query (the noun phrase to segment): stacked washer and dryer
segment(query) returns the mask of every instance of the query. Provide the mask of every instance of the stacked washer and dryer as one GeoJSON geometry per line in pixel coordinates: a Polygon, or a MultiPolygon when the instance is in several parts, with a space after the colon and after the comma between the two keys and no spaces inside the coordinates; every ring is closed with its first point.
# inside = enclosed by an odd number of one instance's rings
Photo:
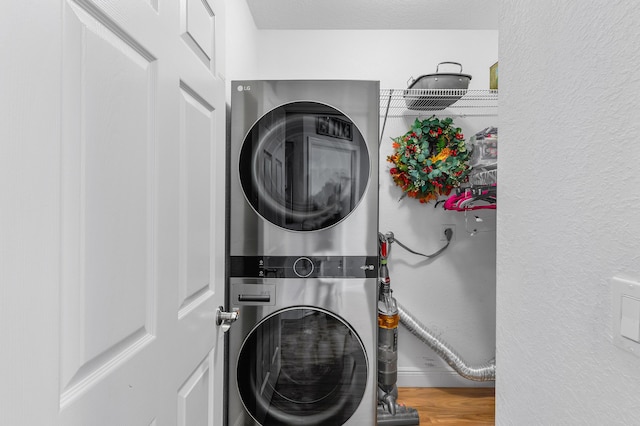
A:
{"type": "Polygon", "coordinates": [[[379,83],[374,81],[270,80],[268,81],[232,81],[229,186],[229,228],[227,305],[240,311],[238,319],[229,331],[227,425],[372,425],[376,423],[377,391],[376,359],[378,268],[378,139],[379,83]]]}

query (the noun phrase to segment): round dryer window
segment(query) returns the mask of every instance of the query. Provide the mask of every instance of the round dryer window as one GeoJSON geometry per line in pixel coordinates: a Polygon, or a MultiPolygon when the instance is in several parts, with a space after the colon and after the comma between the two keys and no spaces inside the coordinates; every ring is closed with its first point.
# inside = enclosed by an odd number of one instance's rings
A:
{"type": "Polygon", "coordinates": [[[370,173],[370,160],[364,138],[354,123],[346,116],[334,108],[324,104],[312,102],[293,102],[279,107],[267,113],[255,123],[245,138],[240,154],[239,167],[241,185],[247,199],[257,213],[275,225],[294,231],[310,231],[323,229],[338,223],[356,208],[365,191],[370,173]]]}
{"type": "Polygon", "coordinates": [[[359,338],[351,327],[340,318],[330,312],[311,307],[296,307],[277,312],[261,321],[247,337],[241,348],[238,360],[237,379],[240,396],[247,411],[261,425],[342,425],[353,415],[362,400],[367,380],[367,364],[365,350],[359,338]]]}

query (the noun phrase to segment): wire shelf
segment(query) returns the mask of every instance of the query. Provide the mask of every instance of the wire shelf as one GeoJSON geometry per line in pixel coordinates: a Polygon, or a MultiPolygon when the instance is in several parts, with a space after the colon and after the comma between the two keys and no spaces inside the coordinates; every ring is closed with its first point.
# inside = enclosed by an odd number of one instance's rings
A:
{"type": "Polygon", "coordinates": [[[380,89],[380,117],[398,117],[416,115],[422,116],[429,115],[472,116],[498,116],[498,90],[440,89],[380,89]]]}
{"type": "Polygon", "coordinates": [[[469,183],[473,186],[491,185],[497,183],[497,164],[493,164],[489,166],[473,167],[471,172],[469,176],[469,183]]]}

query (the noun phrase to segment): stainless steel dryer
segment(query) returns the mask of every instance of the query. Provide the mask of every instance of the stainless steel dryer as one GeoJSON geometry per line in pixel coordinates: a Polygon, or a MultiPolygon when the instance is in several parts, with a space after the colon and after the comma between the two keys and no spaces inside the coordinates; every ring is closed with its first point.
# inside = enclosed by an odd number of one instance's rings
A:
{"type": "Polygon", "coordinates": [[[296,80],[292,81],[232,81],[230,164],[230,256],[293,255],[374,255],[377,249],[378,181],[379,82],[365,81],[313,81],[296,80]]]}
{"type": "Polygon", "coordinates": [[[378,140],[379,83],[367,81],[296,81],[232,81],[230,162],[229,257],[228,306],[240,309],[239,318],[229,331],[228,349],[229,353],[227,423],[234,426],[245,425],[374,425],[376,421],[377,389],[376,376],[377,302],[378,140]]]}

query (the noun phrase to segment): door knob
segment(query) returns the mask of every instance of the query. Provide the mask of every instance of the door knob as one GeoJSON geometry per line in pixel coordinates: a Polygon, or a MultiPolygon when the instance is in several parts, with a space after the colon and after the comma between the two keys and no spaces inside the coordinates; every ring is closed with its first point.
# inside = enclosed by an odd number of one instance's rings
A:
{"type": "Polygon", "coordinates": [[[223,332],[227,332],[231,326],[231,324],[237,320],[239,316],[239,308],[233,308],[232,312],[225,312],[223,307],[219,306],[216,311],[216,324],[222,328],[223,332]]]}

